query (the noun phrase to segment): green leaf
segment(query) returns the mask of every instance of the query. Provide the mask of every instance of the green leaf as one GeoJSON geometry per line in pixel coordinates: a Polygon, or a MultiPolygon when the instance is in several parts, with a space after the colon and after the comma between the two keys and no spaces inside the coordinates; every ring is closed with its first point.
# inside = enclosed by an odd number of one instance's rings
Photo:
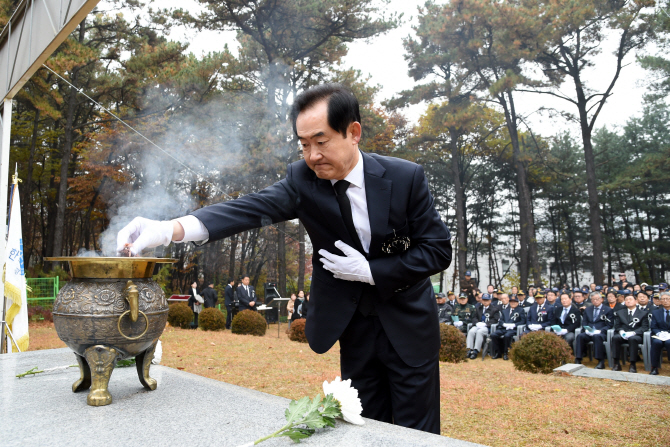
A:
{"type": "Polygon", "coordinates": [[[329,418],[342,418],[341,405],[339,401],[334,398],[332,394],[328,394],[322,401],[323,409],[321,412],[322,416],[329,418]]]}
{"type": "Polygon", "coordinates": [[[305,439],[312,435],[315,431],[314,429],[293,427],[293,428],[284,431],[278,436],[287,436],[295,442],[299,443],[301,439],[305,439]]]}
{"type": "Polygon", "coordinates": [[[310,397],[304,397],[298,401],[292,400],[289,406],[285,413],[286,418],[288,423],[293,423],[298,420],[302,418],[311,402],[310,397]]]}

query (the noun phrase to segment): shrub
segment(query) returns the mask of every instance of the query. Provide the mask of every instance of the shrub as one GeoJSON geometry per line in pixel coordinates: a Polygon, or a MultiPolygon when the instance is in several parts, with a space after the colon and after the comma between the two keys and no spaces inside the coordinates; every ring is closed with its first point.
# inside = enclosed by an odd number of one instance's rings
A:
{"type": "Polygon", "coordinates": [[[439,360],[443,362],[458,363],[466,361],[466,354],[467,350],[466,345],[466,338],[464,334],[460,332],[457,328],[451,325],[444,324],[440,324],[440,337],[441,341],[440,345],[439,360]]]}
{"type": "Polygon", "coordinates": [[[171,326],[175,327],[179,327],[183,329],[188,329],[193,321],[194,317],[193,311],[188,306],[186,303],[175,303],[169,305],[168,316],[168,321],[171,326]]]}
{"type": "Polygon", "coordinates": [[[232,333],[237,334],[262,336],[265,335],[267,327],[265,318],[257,312],[248,309],[237,313],[233,319],[231,329],[232,333]]]}
{"type": "Polygon", "coordinates": [[[305,332],[305,327],[306,319],[297,319],[292,322],[289,331],[289,339],[296,342],[307,343],[307,338],[305,332]]]}
{"type": "Polygon", "coordinates": [[[39,306],[28,307],[28,316],[29,320],[34,322],[39,321],[46,321],[53,322],[53,316],[51,310],[38,305],[39,306]]]}
{"type": "Polygon", "coordinates": [[[219,309],[215,308],[207,308],[202,311],[199,315],[199,327],[206,331],[214,331],[221,330],[225,328],[225,317],[219,309]]]}
{"type": "Polygon", "coordinates": [[[536,331],[523,336],[518,342],[514,343],[509,353],[512,362],[517,370],[536,373],[550,374],[556,368],[567,362],[571,359],[571,350],[567,342],[557,335],[543,331],[536,331]]]}

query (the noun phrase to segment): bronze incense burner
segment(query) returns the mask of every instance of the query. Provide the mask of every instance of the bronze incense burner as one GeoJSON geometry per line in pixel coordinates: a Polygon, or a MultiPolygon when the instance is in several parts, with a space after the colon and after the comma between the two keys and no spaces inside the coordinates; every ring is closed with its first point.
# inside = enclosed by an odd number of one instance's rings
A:
{"type": "Polygon", "coordinates": [[[58,335],[75,353],[80,370],[80,378],[72,386],[73,393],[90,389],[87,399],[88,405],[103,406],[112,403],[112,397],[108,390],[108,383],[117,361],[134,357],[140,382],[148,390],[156,390],[157,382],[148,375],[157,342],[166,325],[168,309],[168,304],[162,288],[151,278],[156,263],[171,263],[177,260],[142,257],[125,258],[117,257],[51,257],[47,261],[65,261],[69,263],[72,279],[60,291],[54,303],[53,312],[54,324],[58,335]]]}

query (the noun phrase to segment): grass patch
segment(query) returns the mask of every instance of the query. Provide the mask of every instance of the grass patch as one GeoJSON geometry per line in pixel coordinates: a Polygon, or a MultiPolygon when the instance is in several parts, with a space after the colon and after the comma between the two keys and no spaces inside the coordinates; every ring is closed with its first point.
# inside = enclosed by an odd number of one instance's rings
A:
{"type": "MultiPolygon", "coordinates": [[[[446,436],[493,446],[630,446],[653,447],[670,445],[670,388],[622,382],[526,373],[515,371],[510,361],[487,359],[483,362],[479,359],[458,364],[440,363],[441,395],[441,433],[446,436]]],[[[228,331],[208,332],[167,327],[162,337],[164,365],[225,382],[293,399],[322,393],[322,383],[339,375],[339,344],[323,355],[314,354],[306,344],[289,341],[283,326],[278,338],[276,325],[271,325],[263,337],[236,335],[228,331]]],[[[31,350],[64,347],[51,323],[30,324],[31,350]]],[[[670,375],[670,368],[665,358],[661,375],[670,375]]],[[[597,362],[586,362],[587,367],[594,367],[597,362]]],[[[638,365],[642,374],[646,374],[640,361],[638,365]]]]}

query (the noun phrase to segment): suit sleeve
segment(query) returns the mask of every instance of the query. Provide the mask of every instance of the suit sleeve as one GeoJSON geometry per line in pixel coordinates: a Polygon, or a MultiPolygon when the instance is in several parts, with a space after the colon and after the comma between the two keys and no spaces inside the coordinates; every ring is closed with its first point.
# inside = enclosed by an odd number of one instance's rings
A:
{"type": "Polygon", "coordinates": [[[409,235],[411,243],[410,248],[401,254],[382,257],[370,260],[370,269],[376,286],[382,299],[388,298],[397,290],[416,283],[430,276],[446,269],[451,264],[452,252],[450,232],[440,218],[434,207],[434,201],[430,193],[425,175],[421,166],[417,166],[414,175],[407,218],[410,231],[409,235]]]}
{"type": "Polygon", "coordinates": [[[652,333],[652,335],[656,335],[660,332],[662,331],[656,318],[656,313],[652,311],[652,316],[650,324],[650,328],[652,333]]]}
{"type": "Polygon", "coordinates": [[[641,319],[641,326],[635,330],[636,334],[637,335],[642,336],[645,332],[649,331],[649,319],[647,315],[645,314],[644,313],[641,319]]]}
{"type": "Polygon", "coordinates": [[[238,287],[238,293],[237,293],[239,301],[249,307],[250,307],[249,303],[252,301],[245,291],[243,287],[238,287]]]}
{"type": "Polygon", "coordinates": [[[297,193],[291,181],[291,166],[288,165],[286,178],[257,193],[249,194],[237,199],[208,206],[195,211],[191,214],[200,220],[209,232],[209,242],[225,238],[243,231],[297,218],[296,211],[297,193]]]}

